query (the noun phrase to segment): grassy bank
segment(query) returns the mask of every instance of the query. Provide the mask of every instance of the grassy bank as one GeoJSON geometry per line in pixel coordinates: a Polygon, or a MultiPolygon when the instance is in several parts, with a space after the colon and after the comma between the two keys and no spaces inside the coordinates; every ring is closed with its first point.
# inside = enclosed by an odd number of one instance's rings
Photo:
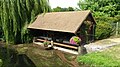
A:
{"type": "Polygon", "coordinates": [[[80,56],[77,58],[78,62],[83,62],[84,64],[88,64],[92,66],[90,67],[94,66],[95,67],[119,67],[120,65],[120,45],[112,47],[109,49],[107,49],[101,52],[96,52],[84,55],[85,56],[80,56]]]}

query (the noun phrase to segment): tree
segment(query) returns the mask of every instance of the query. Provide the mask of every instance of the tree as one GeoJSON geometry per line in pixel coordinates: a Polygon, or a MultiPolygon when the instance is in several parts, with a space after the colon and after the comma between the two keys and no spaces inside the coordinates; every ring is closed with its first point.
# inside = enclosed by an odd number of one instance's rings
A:
{"type": "Polygon", "coordinates": [[[7,44],[10,43],[23,43],[28,42],[31,40],[30,36],[31,37],[28,30],[27,31],[27,26],[34,21],[36,16],[40,13],[46,12],[50,10],[50,6],[48,5],[48,1],[46,0],[0,0],[0,29],[1,27],[5,38],[5,40],[7,44]]]}
{"type": "Polygon", "coordinates": [[[58,6],[55,8],[53,8],[53,12],[61,12],[61,10],[62,8],[58,6]]]}
{"type": "Polygon", "coordinates": [[[53,8],[53,12],[61,12],[70,11],[74,11],[74,8],[70,7],[66,8],[62,8],[58,6],[55,8],[53,8]]]}
{"type": "Polygon", "coordinates": [[[80,0],[78,4],[81,10],[90,10],[94,13],[96,13],[93,15],[97,16],[96,15],[98,16],[99,13],[101,17],[101,15],[104,16],[104,15],[108,17],[113,17],[118,14],[120,13],[120,7],[119,9],[120,5],[120,0],[80,0]]]}
{"type": "Polygon", "coordinates": [[[74,8],[70,7],[68,7],[68,11],[74,11],[74,8]]]}
{"type": "Polygon", "coordinates": [[[114,27],[114,23],[120,21],[118,17],[120,16],[120,7],[119,9],[120,5],[120,0],[80,0],[78,4],[80,9],[83,10],[91,10],[91,12],[92,12],[94,17],[95,17],[97,23],[96,32],[96,39],[100,39],[109,37],[113,32],[115,25],[114,27]]]}

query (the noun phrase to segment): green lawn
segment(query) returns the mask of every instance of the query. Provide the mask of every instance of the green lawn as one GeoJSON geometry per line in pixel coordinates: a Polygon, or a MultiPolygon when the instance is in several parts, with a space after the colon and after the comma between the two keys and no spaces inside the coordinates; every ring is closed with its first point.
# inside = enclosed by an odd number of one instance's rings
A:
{"type": "Polygon", "coordinates": [[[88,64],[92,67],[92,66],[97,67],[119,67],[120,65],[120,45],[112,47],[109,49],[107,49],[101,52],[96,52],[88,54],[81,56],[80,55],[77,59],[78,62],[83,62],[84,64],[88,64]]]}

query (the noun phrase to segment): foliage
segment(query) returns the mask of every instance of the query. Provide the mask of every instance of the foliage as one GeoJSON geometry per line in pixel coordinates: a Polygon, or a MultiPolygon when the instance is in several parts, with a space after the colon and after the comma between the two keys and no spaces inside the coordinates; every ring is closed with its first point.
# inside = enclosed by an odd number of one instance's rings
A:
{"type": "MultiPolygon", "coordinates": [[[[116,21],[117,23],[120,19],[119,17],[120,17],[119,15],[115,17],[106,17],[100,16],[102,17],[97,17],[95,18],[97,23],[96,30],[96,39],[101,39],[109,37],[112,35],[114,35],[116,30],[116,21]],[[101,37],[101,35],[102,35],[102,36],[101,37]],[[100,36],[100,37],[99,38],[99,36],[100,36]]],[[[119,31],[120,33],[120,30],[118,30],[119,31]]]]}
{"type": "Polygon", "coordinates": [[[104,39],[104,38],[110,37],[112,34],[113,31],[114,31],[114,29],[112,25],[113,23],[112,22],[115,22],[113,21],[113,18],[109,18],[109,21],[107,21],[108,20],[108,18],[105,18],[105,17],[104,18],[96,18],[97,20],[96,30],[95,30],[95,39],[104,39]],[[108,23],[108,22],[110,22],[108,23]],[[111,24],[110,24],[111,23],[111,24]]]}
{"type": "Polygon", "coordinates": [[[119,50],[120,46],[115,46],[117,47],[114,47],[110,49],[106,50],[102,52],[96,52],[88,54],[81,56],[80,56],[77,58],[78,62],[82,62],[86,64],[89,64],[93,67],[93,66],[96,67],[116,67],[120,66],[119,62],[120,63],[119,57],[120,53],[119,51],[120,49],[119,50]]]}
{"type": "Polygon", "coordinates": [[[0,59],[0,67],[2,66],[2,59],[0,59]]]}
{"type": "Polygon", "coordinates": [[[54,7],[52,11],[55,12],[61,12],[70,11],[74,11],[74,8],[70,7],[66,8],[62,8],[58,6],[55,8],[54,7]]]}
{"type": "Polygon", "coordinates": [[[57,6],[59,7],[53,8],[53,12],[60,12],[61,11],[61,7],[57,6]]]}
{"type": "Polygon", "coordinates": [[[47,0],[0,0],[0,32],[2,28],[2,30],[5,37],[6,43],[20,43],[29,42],[31,39],[31,37],[28,30],[27,29],[28,24],[32,23],[34,21],[35,17],[36,16],[40,13],[42,13],[48,11],[49,11],[49,6],[47,0]]]}
{"type": "Polygon", "coordinates": [[[97,23],[95,24],[97,24],[96,29],[96,39],[100,39],[109,37],[112,33],[113,35],[113,29],[115,29],[115,22],[119,22],[120,20],[118,17],[120,16],[120,7],[119,9],[120,5],[120,1],[118,0],[80,0],[78,4],[81,10],[91,10],[92,14],[93,12],[93,16],[94,16],[97,23]]]}
{"type": "Polygon", "coordinates": [[[70,39],[70,43],[73,44],[78,44],[79,45],[81,41],[81,39],[79,37],[75,36],[74,36],[70,39]]]}
{"type": "Polygon", "coordinates": [[[46,48],[50,43],[51,42],[45,41],[43,43],[46,48]]]}
{"type": "Polygon", "coordinates": [[[70,7],[68,7],[68,11],[74,11],[74,8],[70,7]]]}
{"type": "Polygon", "coordinates": [[[78,4],[81,10],[90,10],[95,13],[97,12],[101,14],[102,14],[103,17],[105,15],[113,17],[114,16],[120,13],[120,7],[119,9],[120,5],[120,1],[118,0],[80,0],[78,4]]]}
{"type": "Polygon", "coordinates": [[[102,25],[101,22],[99,22],[96,27],[96,37],[95,35],[96,39],[102,39],[106,38],[110,36],[112,31],[112,27],[109,23],[105,22],[102,22],[102,25]]]}
{"type": "Polygon", "coordinates": [[[74,37],[73,40],[78,44],[80,44],[81,41],[79,37],[74,37]]]}

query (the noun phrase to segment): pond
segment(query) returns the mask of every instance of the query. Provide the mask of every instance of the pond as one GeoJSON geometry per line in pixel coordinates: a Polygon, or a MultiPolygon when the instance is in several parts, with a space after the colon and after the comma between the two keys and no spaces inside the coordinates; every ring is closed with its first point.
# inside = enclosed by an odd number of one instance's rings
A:
{"type": "Polygon", "coordinates": [[[60,67],[82,67],[80,66],[85,67],[90,67],[83,64],[79,63],[76,61],[77,55],[75,55],[67,53],[57,50],[46,50],[43,48],[39,46],[31,44],[22,44],[20,45],[14,45],[7,48],[3,47],[0,47],[0,58],[2,61],[2,66],[0,67],[57,67],[55,66],[60,67]]]}

